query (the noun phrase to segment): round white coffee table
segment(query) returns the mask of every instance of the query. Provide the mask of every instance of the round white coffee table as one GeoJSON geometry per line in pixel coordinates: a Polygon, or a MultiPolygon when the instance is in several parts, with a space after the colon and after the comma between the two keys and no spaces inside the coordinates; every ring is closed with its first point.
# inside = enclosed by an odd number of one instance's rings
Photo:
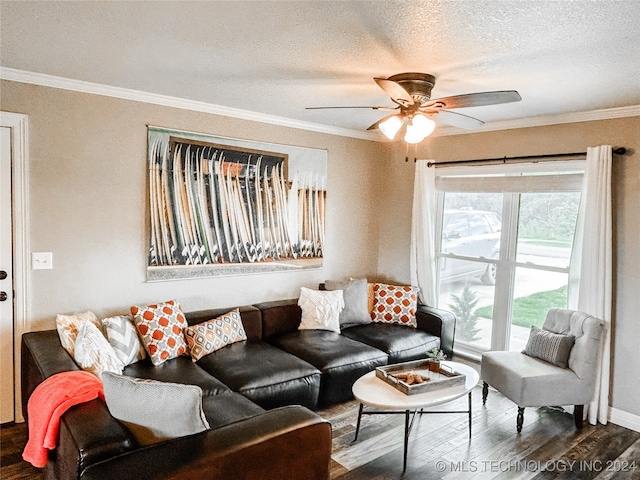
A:
{"type": "Polygon", "coordinates": [[[370,372],[359,378],[354,384],[352,388],[355,399],[360,402],[356,431],[354,441],[356,441],[359,433],[362,415],[379,414],[405,414],[404,455],[403,471],[406,470],[408,440],[416,413],[467,413],[469,421],[469,435],[471,439],[472,415],[472,391],[479,381],[479,374],[474,368],[458,362],[446,361],[442,363],[456,372],[465,375],[465,384],[417,394],[407,395],[376,376],[375,371],[370,372]],[[449,402],[461,397],[468,394],[468,410],[444,411],[424,411],[423,409],[449,402]],[[364,411],[364,405],[380,410],[370,411],[364,411]]]}

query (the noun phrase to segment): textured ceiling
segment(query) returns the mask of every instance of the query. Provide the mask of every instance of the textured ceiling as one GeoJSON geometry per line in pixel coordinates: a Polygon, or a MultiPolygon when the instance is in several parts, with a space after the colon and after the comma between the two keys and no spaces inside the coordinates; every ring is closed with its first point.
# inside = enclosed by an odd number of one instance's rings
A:
{"type": "Polygon", "coordinates": [[[464,109],[460,112],[488,122],[640,105],[640,1],[479,1],[382,1],[191,2],[1,1],[0,66],[183,98],[303,121],[363,131],[384,114],[373,110],[305,110],[305,106],[350,105],[393,105],[372,79],[412,71],[434,74],[437,79],[433,97],[492,90],[516,89],[524,99],[520,103],[464,109]]]}

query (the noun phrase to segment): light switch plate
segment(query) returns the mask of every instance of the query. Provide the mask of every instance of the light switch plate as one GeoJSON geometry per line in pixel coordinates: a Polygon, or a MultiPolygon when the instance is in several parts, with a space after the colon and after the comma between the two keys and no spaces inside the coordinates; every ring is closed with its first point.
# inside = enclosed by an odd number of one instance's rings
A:
{"type": "Polygon", "coordinates": [[[53,269],[52,252],[32,252],[32,270],[45,269],[53,269]]]}

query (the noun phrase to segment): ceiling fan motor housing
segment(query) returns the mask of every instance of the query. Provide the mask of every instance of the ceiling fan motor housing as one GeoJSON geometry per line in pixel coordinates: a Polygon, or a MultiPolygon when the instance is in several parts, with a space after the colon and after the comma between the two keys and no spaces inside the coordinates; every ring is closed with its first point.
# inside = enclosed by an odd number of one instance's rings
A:
{"type": "Polygon", "coordinates": [[[395,82],[402,86],[411,96],[416,104],[421,105],[427,102],[431,97],[431,91],[435,84],[435,78],[433,75],[422,73],[410,72],[412,73],[404,73],[393,75],[387,79],[395,82]]]}

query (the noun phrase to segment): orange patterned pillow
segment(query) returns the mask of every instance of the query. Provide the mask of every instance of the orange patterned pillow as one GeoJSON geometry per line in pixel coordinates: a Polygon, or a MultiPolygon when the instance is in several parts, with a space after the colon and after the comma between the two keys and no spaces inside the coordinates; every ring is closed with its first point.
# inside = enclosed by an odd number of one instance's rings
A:
{"type": "Polygon", "coordinates": [[[390,323],[395,323],[410,326],[416,329],[417,325],[416,317],[418,291],[420,290],[416,287],[406,286],[397,286],[379,283],[374,284],[374,304],[372,318],[373,322],[390,323]]]}
{"type": "Polygon", "coordinates": [[[159,365],[165,361],[187,353],[187,345],[184,338],[183,329],[187,327],[187,322],[177,301],[172,300],[164,303],[155,304],[144,307],[132,306],[130,311],[134,317],[134,322],[139,333],[143,344],[154,365],[159,365]]]}

